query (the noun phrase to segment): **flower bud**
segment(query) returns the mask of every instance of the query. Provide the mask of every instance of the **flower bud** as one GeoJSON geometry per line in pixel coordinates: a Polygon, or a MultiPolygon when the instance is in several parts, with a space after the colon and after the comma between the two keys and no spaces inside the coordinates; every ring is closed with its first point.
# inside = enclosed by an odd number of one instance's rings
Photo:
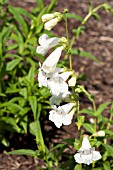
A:
{"type": "Polygon", "coordinates": [[[102,130],[100,131],[99,131],[93,134],[92,136],[100,137],[104,137],[105,136],[105,132],[102,130]]]}
{"type": "Polygon", "coordinates": [[[42,22],[46,22],[54,18],[54,14],[44,14],[42,17],[42,22]]]}
{"type": "Polygon", "coordinates": [[[59,22],[58,18],[55,18],[49,21],[44,24],[44,28],[49,31],[59,22]]]}

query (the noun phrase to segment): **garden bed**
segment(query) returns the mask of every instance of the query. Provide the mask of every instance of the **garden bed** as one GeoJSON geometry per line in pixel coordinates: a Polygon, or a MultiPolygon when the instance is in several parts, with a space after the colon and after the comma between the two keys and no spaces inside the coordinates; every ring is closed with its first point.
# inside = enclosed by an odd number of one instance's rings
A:
{"type": "MultiPolygon", "coordinates": [[[[75,43],[75,47],[82,51],[87,51],[94,55],[100,62],[98,63],[87,58],[79,57],[77,55],[73,55],[73,60],[75,72],[77,72],[80,74],[84,74],[86,80],[79,82],[84,85],[88,92],[95,96],[95,99],[97,106],[102,103],[113,100],[113,42],[113,16],[101,10],[99,12],[100,18],[99,22],[93,18],[89,20],[86,26],[86,30],[75,43]]],[[[42,165],[43,170],[45,168],[45,164],[40,160],[35,159],[27,156],[6,155],[6,151],[14,149],[21,149],[22,147],[27,148],[36,149],[35,143],[33,137],[20,136],[22,137],[18,137],[18,141],[11,139],[12,144],[10,148],[3,148],[1,152],[0,161],[0,170],[38,170],[38,165],[42,165]],[[22,143],[26,140],[25,144],[22,143]]],[[[44,124],[43,132],[45,135],[46,144],[51,147],[51,143],[59,143],[62,139],[69,138],[76,138],[77,134],[76,133],[76,129],[74,121],[71,125],[63,127],[60,130],[55,127],[53,123],[50,122],[46,119],[43,124],[44,124]]],[[[66,0],[64,1],[58,1],[57,5],[55,10],[61,12],[62,12],[64,8],[67,8],[71,13],[75,13],[83,17],[87,14],[88,6],[88,2],[80,0],[81,1],[75,0],[66,0]]],[[[35,2],[30,0],[18,1],[11,0],[10,3],[15,6],[23,7],[31,12],[33,5],[35,8],[35,2]]],[[[55,34],[60,36],[64,36],[65,31],[64,22],[60,22],[53,30],[55,34]]],[[[80,107],[82,108],[91,107],[91,105],[86,98],[80,97],[80,107]]],[[[79,21],[75,22],[75,19],[69,19],[69,27],[71,31],[75,27],[79,25],[79,21]]],[[[102,0],[98,2],[91,1],[94,7],[106,1],[102,0]]],[[[50,1],[47,0],[43,2],[48,5],[50,1]]],[[[109,3],[113,8],[113,2],[110,0],[109,3]]],[[[70,32],[70,36],[72,36],[71,34],[70,32]]]]}

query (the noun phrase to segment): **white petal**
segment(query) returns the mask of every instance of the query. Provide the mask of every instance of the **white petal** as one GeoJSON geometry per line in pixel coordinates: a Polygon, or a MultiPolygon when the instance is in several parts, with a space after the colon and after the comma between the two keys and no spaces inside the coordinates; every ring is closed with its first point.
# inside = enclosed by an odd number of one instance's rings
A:
{"type": "Polygon", "coordinates": [[[58,23],[58,18],[55,18],[49,21],[44,24],[44,28],[49,31],[58,23]]]}
{"type": "MultiPolygon", "coordinates": [[[[47,34],[41,34],[43,35],[39,37],[38,41],[40,45],[44,47],[46,42],[47,42],[49,38],[47,34]]],[[[46,45],[47,45],[47,44],[46,43],[46,45]]]]}
{"type": "Polygon", "coordinates": [[[63,115],[62,122],[65,126],[66,125],[70,125],[72,121],[73,115],[74,114],[69,114],[71,113],[67,114],[64,116],[63,115]]]}
{"type": "Polygon", "coordinates": [[[101,159],[101,155],[100,152],[96,151],[93,151],[93,161],[95,161],[101,159]]]}
{"type": "Polygon", "coordinates": [[[54,14],[44,14],[42,17],[42,22],[45,22],[50,20],[54,18],[54,14]]]}
{"type": "Polygon", "coordinates": [[[63,105],[58,108],[60,110],[64,110],[62,111],[66,114],[68,114],[72,108],[75,104],[73,103],[69,103],[64,105],[63,105]]]}
{"type": "Polygon", "coordinates": [[[51,38],[49,38],[47,42],[49,47],[49,49],[58,45],[59,41],[59,38],[55,37],[51,38]]]}
{"type": "Polygon", "coordinates": [[[68,82],[68,83],[70,87],[74,87],[76,84],[76,77],[72,77],[68,82]]]}
{"type": "Polygon", "coordinates": [[[48,48],[49,49],[57,45],[58,45],[59,41],[59,38],[55,37],[49,38],[50,37],[46,34],[44,34],[38,38],[40,39],[38,40],[40,45],[44,47],[42,48],[48,48]]]}
{"type": "Polygon", "coordinates": [[[49,117],[49,121],[50,120],[53,122],[55,122],[53,123],[57,126],[56,127],[60,128],[62,126],[62,122],[61,115],[57,114],[58,113],[53,110],[48,113],[50,113],[49,117]]]}
{"type": "Polygon", "coordinates": [[[82,158],[81,160],[81,157],[80,153],[76,153],[74,156],[75,161],[78,163],[84,163],[83,160],[82,158]]]}
{"type": "Polygon", "coordinates": [[[61,47],[63,46],[59,47],[51,53],[48,57],[44,62],[42,66],[42,68],[45,72],[49,73],[54,71],[56,67],[56,65],[58,62],[61,55],[61,54],[63,47],[61,47]]]}
{"type": "Polygon", "coordinates": [[[36,51],[36,53],[40,54],[44,56],[45,56],[45,55],[48,51],[48,49],[41,46],[37,46],[36,51]]]}
{"type": "Polygon", "coordinates": [[[68,91],[68,86],[66,82],[62,80],[61,80],[58,78],[51,78],[48,82],[48,87],[50,90],[52,94],[52,95],[56,95],[57,96],[61,93],[67,93],[68,91]]]}
{"type": "Polygon", "coordinates": [[[72,73],[72,71],[67,71],[62,73],[61,72],[60,77],[65,81],[66,81],[72,73]]]}
{"type": "Polygon", "coordinates": [[[76,153],[74,156],[76,162],[79,163],[83,163],[88,165],[92,163],[93,161],[91,153],[90,155],[83,155],[79,153],[76,153]]]}
{"type": "Polygon", "coordinates": [[[86,150],[90,148],[91,148],[91,146],[87,137],[85,137],[87,136],[83,137],[82,145],[82,149],[86,149],[86,150]]]}
{"type": "Polygon", "coordinates": [[[38,75],[39,87],[43,86],[47,87],[47,81],[48,83],[47,79],[47,75],[43,72],[43,69],[42,71],[40,67],[38,75]]]}

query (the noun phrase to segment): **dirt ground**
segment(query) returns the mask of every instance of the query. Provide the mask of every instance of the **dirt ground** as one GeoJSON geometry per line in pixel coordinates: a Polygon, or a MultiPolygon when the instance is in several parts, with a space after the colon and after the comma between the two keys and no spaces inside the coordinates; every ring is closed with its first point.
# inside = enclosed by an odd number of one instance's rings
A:
{"type": "MultiPolygon", "coordinates": [[[[91,53],[100,60],[100,63],[95,62],[90,59],[86,58],[81,58],[75,55],[73,57],[73,67],[77,73],[85,74],[86,80],[81,82],[85,87],[91,94],[95,95],[95,99],[97,106],[102,103],[109,101],[113,101],[113,15],[109,14],[102,10],[99,10],[100,19],[101,20],[97,21],[93,18],[89,19],[88,24],[87,22],[86,30],[75,43],[74,47],[76,47],[82,51],[86,51],[91,53]]],[[[4,148],[4,153],[1,154],[0,161],[0,170],[38,170],[38,166],[43,163],[33,158],[24,156],[16,156],[14,155],[10,156],[6,156],[4,148]]],[[[67,0],[63,1],[58,0],[58,2],[55,10],[61,12],[62,12],[64,8],[67,8],[71,13],[75,13],[83,17],[87,14],[88,8],[88,2],[90,1],[84,0],[67,0]]],[[[74,123],[67,127],[63,127],[63,128],[59,130],[55,129],[55,133],[53,134],[51,128],[49,130],[48,127],[54,126],[46,121],[44,127],[45,130],[48,134],[46,141],[48,141],[50,135],[52,135],[51,142],[55,143],[59,141],[63,138],[72,138],[76,137],[76,128],[74,125],[74,123]]],[[[36,5],[35,0],[26,0],[20,1],[10,0],[10,4],[16,6],[23,7],[30,11],[32,10],[32,7],[36,5]]],[[[65,27],[63,21],[53,29],[55,34],[61,36],[65,36],[65,27]]],[[[74,19],[69,19],[70,38],[72,35],[71,30],[80,24],[79,21],[75,21],[74,19]]],[[[104,1],[106,0],[90,0],[94,7],[102,3],[107,2],[113,7],[113,0],[104,1]]],[[[81,98],[81,108],[88,106],[91,107],[87,100],[81,98]]],[[[49,4],[51,0],[44,0],[44,4],[49,4]]],[[[43,166],[42,168],[44,168],[44,164],[43,166]]]]}

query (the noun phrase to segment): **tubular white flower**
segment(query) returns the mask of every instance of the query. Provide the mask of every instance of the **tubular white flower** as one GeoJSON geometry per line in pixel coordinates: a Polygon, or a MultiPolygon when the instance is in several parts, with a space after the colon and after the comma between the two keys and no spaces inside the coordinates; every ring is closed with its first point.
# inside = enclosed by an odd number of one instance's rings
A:
{"type": "Polygon", "coordinates": [[[59,71],[63,69],[58,68],[54,68],[56,69],[51,73],[48,73],[44,72],[42,68],[40,68],[39,71],[38,75],[39,87],[44,86],[49,88],[52,95],[56,95],[57,96],[61,94],[69,93],[68,89],[68,85],[59,75],[59,71]]]}
{"type": "Polygon", "coordinates": [[[59,21],[60,20],[56,17],[57,18],[54,18],[50,20],[44,24],[44,29],[48,30],[49,32],[59,21]]]}
{"type": "Polygon", "coordinates": [[[52,73],[48,73],[44,72],[42,68],[39,68],[38,78],[39,86],[39,87],[43,86],[48,87],[48,83],[52,77],[59,73],[62,69],[60,68],[55,68],[55,69],[52,73]]]}
{"type": "Polygon", "coordinates": [[[57,96],[61,93],[68,93],[68,85],[60,76],[56,74],[56,75],[53,76],[55,77],[51,77],[48,83],[48,87],[50,90],[52,95],[56,95],[57,96]]]}
{"type": "Polygon", "coordinates": [[[79,163],[83,163],[89,165],[90,164],[94,161],[101,159],[101,154],[97,151],[95,151],[95,148],[91,148],[91,146],[87,137],[85,136],[83,137],[82,146],[78,152],[78,154],[77,152],[74,156],[76,162],[79,163]]]}
{"type": "Polygon", "coordinates": [[[44,62],[42,66],[43,71],[45,71],[47,73],[53,72],[54,71],[59,60],[63,49],[62,45],[61,47],[59,47],[51,53],[48,57],[44,62]]]}
{"type": "Polygon", "coordinates": [[[44,34],[38,38],[40,39],[38,40],[40,45],[38,47],[37,45],[36,51],[37,53],[43,55],[44,56],[48,51],[50,49],[58,45],[59,41],[59,38],[55,37],[49,38],[47,34],[44,34]]]}
{"type": "Polygon", "coordinates": [[[69,103],[64,105],[57,107],[59,108],[55,107],[57,108],[54,107],[54,110],[52,110],[48,113],[50,113],[49,117],[49,121],[50,119],[56,126],[57,127],[59,128],[63,125],[61,124],[66,125],[70,125],[73,117],[74,111],[75,110],[71,111],[71,110],[75,104],[73,103],[69,103]]]}
{"type": "Polygon", "coordinates": [[[46,22],[54,18],[54,14],[44,14],[42,17],[42,22],[46,22]]]}

